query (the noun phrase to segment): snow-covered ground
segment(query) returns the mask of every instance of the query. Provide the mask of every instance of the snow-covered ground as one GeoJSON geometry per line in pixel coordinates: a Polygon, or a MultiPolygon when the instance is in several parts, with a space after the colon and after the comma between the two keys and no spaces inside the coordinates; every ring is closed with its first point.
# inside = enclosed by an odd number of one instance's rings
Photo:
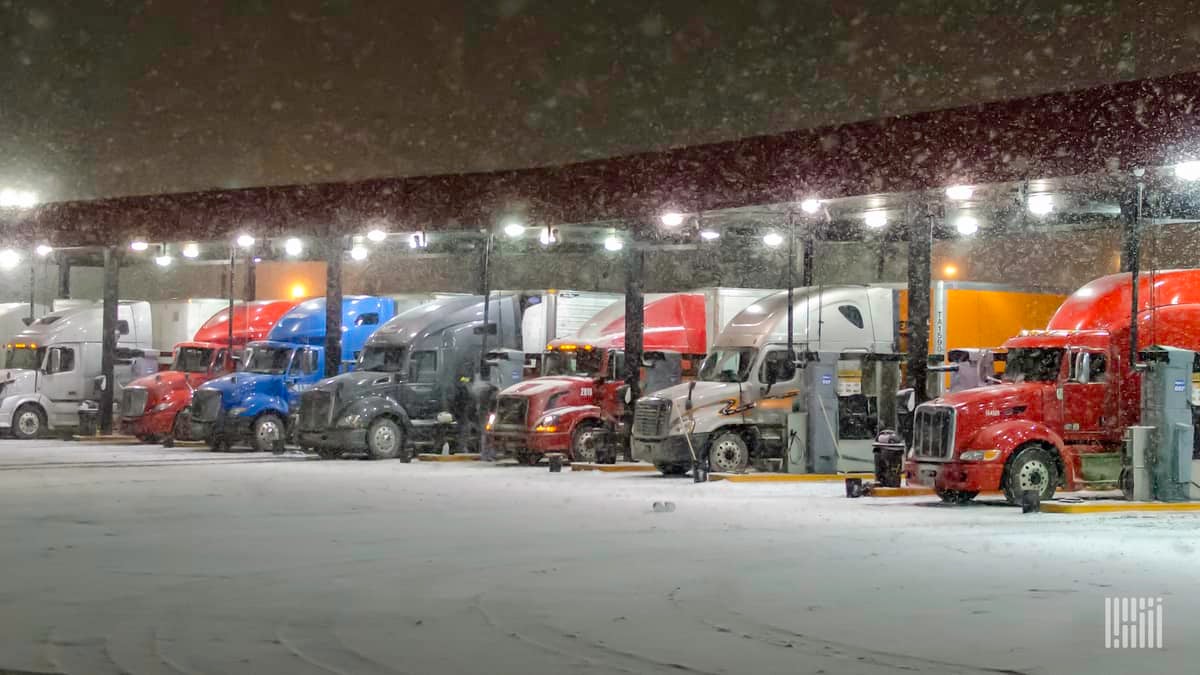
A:
{"type": "Polygon", "coordinates": [[[77,673],[475,673],[532,675],[570,673],[1065,673],[1190,672],[1200,656],[1199,574],[1200,515],[1103,516],[1030,515],[1003,506],[940,507],[923,500],[846,500],[841,485],[694,483],[646,474],[549,473],[544,467],[314,460],[153,448],[8,441],[0,449],[0,669],[77,673]],[[1164,597],[1165,649],[1104,650],[1104,597],[1117,595],[1164,597]],[[654,512],[653,501],[674,501],[675,512],[654,512]]]}

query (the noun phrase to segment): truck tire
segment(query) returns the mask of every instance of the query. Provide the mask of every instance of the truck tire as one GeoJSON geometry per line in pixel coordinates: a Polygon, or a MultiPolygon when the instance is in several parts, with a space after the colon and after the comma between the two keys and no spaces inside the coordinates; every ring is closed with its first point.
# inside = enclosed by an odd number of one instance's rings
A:
{"type": "Polygon", "coordinates": [[[655,464],[656,468],[665,476],[681,476],[687,473],[690,468],[690,465],[677,463],[667,463],[665,464],[655,464]]]}
{"type": "Polygon", "coordinates": [[[367,435],[368,459],[393,459],[399,456],[403,449],[404,441],[403,434],[396,422],[385,417],[381,417],[373,422],[368,429],[367,435]]]}
{"type": "Polygon", "coordinates": [[[590,463],[596,462],[599,455],[599,447],[605,435],[603,427],[596,423],[586,422],[578,425],[572,435],[571,452],[571,461],[590,463]]]}
{"type": "Polygon", "coordinates": [[[46,430],[46,416],[43,410],[36,404],[28,403],[19,407],[13,416],[12,433],[15,438],[23,440],[31,440],[41,435],[46,430]]]}
{"type": "Polygon", "coordinates": [[[739,433],[732,431],[725,431],[717,434],[710,444],[709,455],[709,468],[711,472],[730,473],[742,473],[749,467],[749,449],[745,441],[739,433]]]}
{"type": "Polygon", "coordinates": [[[937,494],[943,502],[951,504],[964,504],[968,503],[978,495],[978,492],[970,491],[948,490],[938,490],[937,494]]]}
{"type": "Polygon", "coordinates": [[[255,451],[262,452],[270,451],[276,454],[282,454],[285,449],[286,426],[283,420],[277,414],[267,413],[258,417],[255,421],[252,428],[252,445],[255,451]]]}
{"type": "Polygon", "coordinates": [[[1012,504],[1022,504],[1022,493],[1027,490],[1037,490],[1042,501],[1051,499],[1056,489],[1058,480],[1057,462],[1051,452],[1039,445],[1030,445],[1019,451],[1008,464],[1004,472],[1002,482],[1007,501],[1012,504]]]}

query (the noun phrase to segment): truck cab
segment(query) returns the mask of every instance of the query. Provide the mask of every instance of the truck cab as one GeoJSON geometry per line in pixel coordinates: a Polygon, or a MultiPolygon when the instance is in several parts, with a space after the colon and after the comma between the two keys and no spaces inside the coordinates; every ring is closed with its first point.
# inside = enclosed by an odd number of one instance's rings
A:
{"type": "MultiPolygon", "coordinates": [[[[712,471],[736,472],[745,470],[754,460],[783,457],[795,446],[805,448],[806,431],[797,439],[791,435],[792,413],[807,410],[817,427],[837,440],[837,400],[823,395],[834,390],[842,354],[861,357],[895,352],[896,324],[892,289],[850,286],[796,289],[793,302],[793,350],[789,355],[787,336],[788,305],[786,292],[777,293],[745,307],[722,332],[702,364],[694,381],[670,387],[637,401],[632,432],[633,458],[653,463],[665,474],[683,474],[697,461],[707,461],[712,471]],[[819,360],[829,370],[810,382],[817,368],[802,368],[808,360],[819,360]]],[[[838,470],[856,469],[837,459],[838,470]]]]}
{"type": "MultiPolygon", "coordinates": [[[[301,303],[283,315],[268,332],[266,341],[249,342],[238,372],[213,379],[194,391],[191,411],[192,431],[195,437],[207,439],[213,449],[227,447],[247,441],[257,451],[282,452],[298,406],[301,392],[320,381],[325,370],[325,300],[321,298],[301,303]]],[[[393,299],[373,296],[348,296],[343,299],[342,362],[350,369],[368,337],[394,314],[393,299]]]]}
{"type": "MultiPolygon", "coordinates": [[[[1023,492],[1033,490],[1046,500],[1058,489],[1114,489],[1119,479],[1124,428],[1139,423],[1140,374],[1129,364],[1132,284],[1128,273],[1099,278],[1073,293],[1052,317],[1046,330],[1030,331],[1006,341],[1005,371],[1000,385],[952,393],[916,407],[914,426],[905,472],[910,483],[933,487],[945,502],[967,502],[982,491],[1002,490],[1009,502],[1019,503],[1023,492]]],[[[1138,350],[1155,343],[1192,350],[1200,349],[1200,270],[1163,270],[1144,276],[1139,283],[1138,350]]]]}
{"type": "MultiPolygon", "coordinates": [[[[489,439],[496,448],[506,450],[522,463],[535,464],[548,452],[563,453],[574,461],[596,462],[600,449],[627,442],[629,407],[623,396],[625,387],[624,314],[596,316],[596,321],[582,326],[578,337],[551,341],[544,351],[539,377],[521,382],[500,392],[495,411],[488,423],[489,439]]],[[[685,360],[698,362],[706,348],[706,298],[700,293],[679,293],[660,298],[645,304],[643,357],[641,386],[648,394],[681,382],[685,360]]]]}
{"type": "Polygon", "coordinates": [[[122,432],[146,441],[161,440],[169,444],[176,440],[190,440],[192,423],[185,412],[191,404],[193,391],[205,382],[235,371],[239,353],[248,341],[263,340],[278,320],[297,304],[293,301],[259,301],[233,307],[231,323],[229,308],[221,309],[198,328],[192,340],[175,345],[172,364],[168,370],[134,380],[125,387],[120,402],[120,427],[122,432]],[[234,339],[230,347],[230,333],[234,339]]]}
{"type": "Polygon", "coordinates": [[[303,394],[299,417],[299,444],[327,458],[339,456],[345,452],[365,452],[370,458],[383,459],[400,456],[408,444],[431,445],[446,434],[454,433],[459,425],[474,423],[452,408],[456,393],[463,387],[463,374],[478,372],[485,335],[490,349],[521,349],[519,297],[513,294],[488,297],[488,324],[484,325],[484,298],[480,296],[445,297],[407,311],[387,322],[366,342],[355,371],[324,380],[303,394]]]}
{"type": "MultiPolygon", "coordinates": [[[[0,431],[6,431],[18,438],[33,438],[48,430],[79,427],[79,406],[94,396],[97,380],[102,375],[101,359],[103,331],[102,307],[96,302],[46,314],[15,335],[7,345],[4,368],[0,373],[0,431]]],[[[140,374],[147,361],[142,357],[151,345],[151,309],[149,303],[122,301],[118,304],[117,339],[118,350],[115,369],[117,401],[122,385],[140,374]]]]}

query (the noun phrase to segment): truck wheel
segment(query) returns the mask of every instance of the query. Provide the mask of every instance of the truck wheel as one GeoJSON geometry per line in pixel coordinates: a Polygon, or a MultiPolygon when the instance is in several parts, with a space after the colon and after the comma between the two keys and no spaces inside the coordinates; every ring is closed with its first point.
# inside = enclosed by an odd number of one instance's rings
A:
{"type": "Polygon", "coordinates": [[[979,492],[970,491],[948,490],[938,490],[937,494],[943,502],[951,504],[966,504],[975,498],[979,492]]]}
{"type": "Polygon", "coordinates": [[[1039,491],[1040,499],[1044,501],[1051,499],[1057,487],[1058,477],[1057,464],[1052,454],[1041,446],[1030,446],[1018,452],[1005,469],[1003,480],[1004,491],[1007,501],[1012,504],[1020,504],[1023,492],[1029,490],[1039,491]]]}
{"type": "Polygon", "coordinates": [[[598,455],[598,449],[603,440],[605,433],[601,426],[591,423],[585,423],[578,426],[572,435],[571,454],[572,461],[591,463],[596,462],[598,455]]]}
{"type": "Polygon", "coordinates": [[[267,413],[257,418],[254,423],[252,442],[254,449],[259,452],[271,451],[275,454],[282,454],[285,449],[285,424],[279,416],[272,413],[267,413]]]}
{"type": "Polygon", "coordinates": [[[27,440],[36,438],[46,429],[46,416],[39,406],[32,404],[26,404],[19,407],[14,415],[12,429],[13,436],[18,439],[27,440]]]}
{"type": "Polygon", "coordinates": [[[690,467],[688,464],[668,463],[670,464],[656,464],[656,468],[665,476],[681,476],[687,473],[690,467]]]}
{"type": "Polygon", "coordinates": [[[749,450],[747,444],[740,434],[732,431],[727,431],[718,434],[713,440],[710,447],[710,468],[711,472],[732,473],[740,473],[745,471],[749,464],[749,450]]]}
{"type": "Polygon", "coordinates": [[[370,459],[392,459],[397,457],[403,449],[403,435],[399,427],[393,420],[386,418],[379,418],[369,426],[367,435],[368,455],[370,459]]]}

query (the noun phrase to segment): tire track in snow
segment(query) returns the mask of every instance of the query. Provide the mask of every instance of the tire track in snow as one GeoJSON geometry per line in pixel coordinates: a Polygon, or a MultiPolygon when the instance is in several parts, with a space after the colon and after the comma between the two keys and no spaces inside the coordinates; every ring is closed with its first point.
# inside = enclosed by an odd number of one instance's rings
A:
{"type": "Polygon", "coordinates": [[[332,625],[324,626],[305,624],[296,624],[289,621],[285,621],[275,627],[274,633],[278,642],[300,659],[322,670],[339,675],[357,675],[361,674],[382,675],[409,675],[406,671],[381,663],[350,647],[336,635],[332,625]]]}
{"type": "Polygon", "coordinates": [[[623,650],[597,640],[583,638],[578,634],[539,622],[527,622],[550,633],[553,639],[565,641],[566,645],[561,648],[549,644],[517,631],[504,631],[494,616],[482,606],[483,593],[476,595],[473,605],[483,616],[490,627],[513,638],[552,653],[571,657],[583,661],[585,665],[598,666],[627,673],[646,673],[645,666],[651,666],[674,673],[695,673],[699,675],[721,675],[717,672],[705,670],[677,662],[659,660],[641,653],[623,650]],[[570,647],[576,647],[580,645],[585,646],[599,654],[586,656],[570,651],[570,647]],[[634,665],[630,666],[610,662],[613,655],[632,661],[634,665]],[[597,659],[604,659],[597,663],[597,659]]]}
{"type": "Polygon", "coordinates": [[[886,672],[901,670],[918,672],[977,673],[988,675],[1026,675],[1023,671],[951,662],[914,656],[902,653],[871,649],[847,643],[813,637],[787,628],[750,618],[740,612],[726,608],[730,620],[718,623],[684,606],[678,595],[683,587],[678,587],[667,594],[669,601],[681,613],[707,626],[714,631],[725,634],[736,634],[759,643],[781,648],[798,650],[811,656],[827,658],[837,658],[880,667],[886,672]],[[766,635],[755,635],[764,631],[766,635]]]}

